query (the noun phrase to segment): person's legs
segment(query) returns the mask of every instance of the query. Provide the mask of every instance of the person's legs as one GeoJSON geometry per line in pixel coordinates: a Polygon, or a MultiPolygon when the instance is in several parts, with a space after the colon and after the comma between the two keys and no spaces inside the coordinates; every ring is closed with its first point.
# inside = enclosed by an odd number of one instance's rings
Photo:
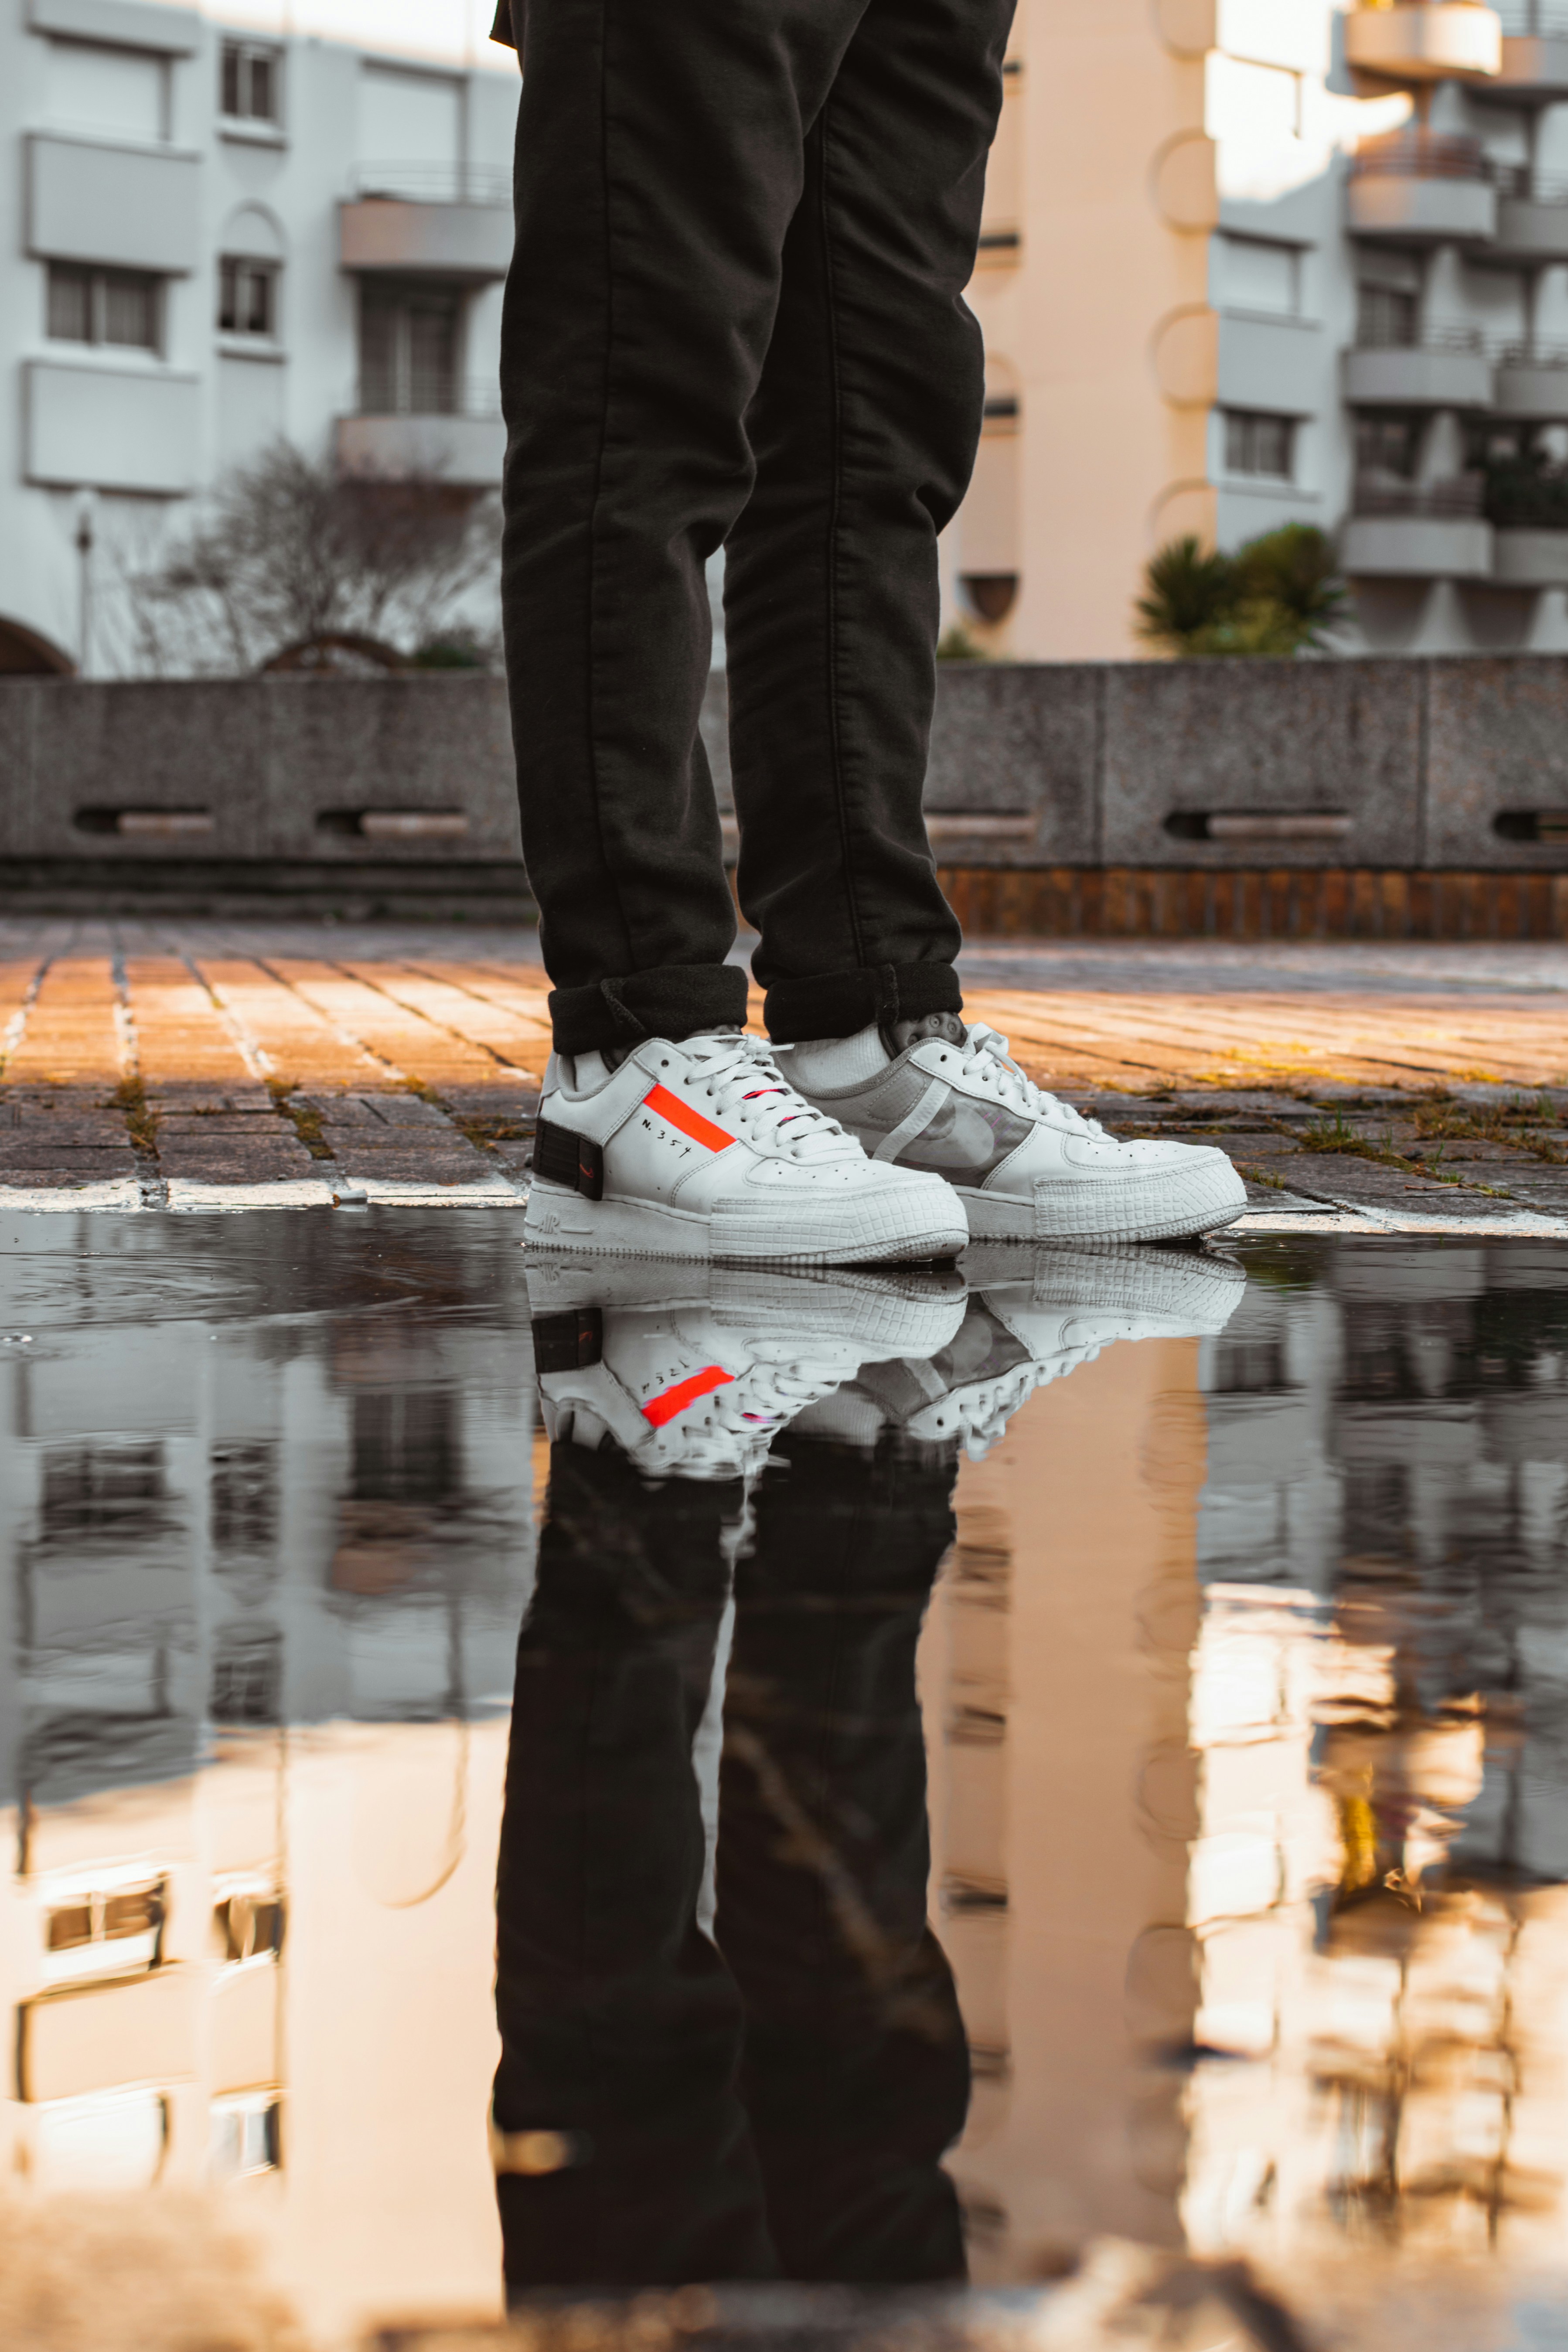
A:
{"type": "Polygon", "coordinates": [[[715,1935],[746,2003],[742,2087],[765,2187],[768,2231],[789,2279],[907,2284],[960,2281],[966,2271],[956,2191],[940,2159],[964,2128],[970,2088],[969,2053],[951,1968],[926,1919],[930,1858],[924,1734],[914,1671],[920,1630],[936,1572],[952,1539],[956,1447],[868,1451],[790,1433],[773,1441],[773,1459],[789,1465],[760,1482],[752,1549],[737,1566],[735,1626],[724,1710],[715,1935]]]}
{"type": "Polygon", "coordinates": [[[725,1535],[743,1506],[740,1480],[649,1482],[616,1451],[554,1445],[537,1588],[520,1641],[499,1868],[497,2009],[501,2047],[492,2112],[506,2158],[497,2182],[509,2295],[549,2286],[639,2285],[774,2275],[758,2167],[736,2086],[743,2022],[738,1992],[712,1943],[696,1923],[706,1848],[691,1745],[705,1707],[730,1578],[725,1535]]]}
{"type": "Polygon", "coordinates": [[[979,327],[961,298],[974,264],[986,160],[1002,98],[1002,65],[1014,0],[869,0],[806,140],[806,184],[788,232],[778,316],[748,427],[757,467],[756,487],[727,541],[726,621],[742,905],[763,936],[752,969],[767,989],[767,1026],[778,1042],[847,1035],[867,1026],[959,1009],[958,924],[941,894],[921,815],[938,622],[936,541],[967,488],[983,414],[984,355],[979,327]]]}
{"type": "Polygon", "coordinates": [[[710,652],[704,563],[745,503],[753,475],[744,422],[773,331],[785,236],[804,187],[805,143],[868,2],[858,0],[529,0],[517,156],[515,256],[506,292],[500,373],[508,427],[503,606],[525,858],[540,910],[557,1048],[573,1055],[656,1035],[678,1040],[744,1020],[744,977],[724,962],[735,933],[716,807],[698,728],[710,652]]]}

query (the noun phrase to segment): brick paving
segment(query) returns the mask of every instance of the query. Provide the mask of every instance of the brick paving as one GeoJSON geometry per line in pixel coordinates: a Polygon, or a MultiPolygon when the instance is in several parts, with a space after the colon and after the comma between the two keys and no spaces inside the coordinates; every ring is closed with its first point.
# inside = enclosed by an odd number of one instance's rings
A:
{"type": "MultiPolygon", "coordinates": [[[[532,1121],[548,1042],[546,984],[531,934],[463,927],[42,919],[0,923],[0,1204],[197,1207],[279,1201],[517,1200],[524,1189],[532,1121]]],[[[969,1010],[1008,1034],[1025,1066],[1127,1133],[1169,1130],[1222,1141],[1246,1168],[1262,1205],[1337,1206],[1374,1219],[1433,1213],[1568,1216],[1568,953],[1559,947],[1296,948],[979,941],[965,955],[969,1010]]]]}

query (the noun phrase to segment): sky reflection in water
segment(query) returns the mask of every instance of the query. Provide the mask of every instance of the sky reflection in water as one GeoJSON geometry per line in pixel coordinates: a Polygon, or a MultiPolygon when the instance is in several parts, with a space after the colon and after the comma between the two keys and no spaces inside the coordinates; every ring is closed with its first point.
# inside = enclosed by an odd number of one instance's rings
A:
{"type": "Polygon", "coordinates": [[[1008,2283],[1057,2274],[1105,2235],[1289,2267],[1331,2253],[1561,2269],[1568,2158],[1568,1253],[1535,1245],[1255,1241],[1223,1259],[987,1256],[956,1280],[525,1267],[510,1219],[484,1213],[10,1220],[0,1235],[0,1673],[8,1837],[0,1967],[16,2025],[5,2115],[8,2171],[28,2191],[211,2185],[324,2340],[407,2318],[492,2316],[513,2287],[710,2278],[1008,2283]],[[493,1989],[497,1850],[500,1853],[500,2042],[493,1989]]]}

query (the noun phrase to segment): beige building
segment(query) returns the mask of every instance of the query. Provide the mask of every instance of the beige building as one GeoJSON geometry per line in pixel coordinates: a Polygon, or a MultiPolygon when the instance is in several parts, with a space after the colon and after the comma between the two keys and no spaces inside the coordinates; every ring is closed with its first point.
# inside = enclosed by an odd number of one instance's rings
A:
{"type": "Polygon", "coordinates": [[[972,302],[988,352],[986,430],[971,497],[944,541],[949,611],[988,653],[1024,659],[1120,658],[1142,652],[1132,612],[1149,555],[1185,533],[1226,549],[1291,520],[1335,534],[1357,599],[1347,650],[1449,651],[1568,647],[1568,514],[1486,511],[1486,458],[1532,447],[1561,460],[1568,439],[1568,16],[1542,0],[1035,0],[1020,1],[972,302]]]}

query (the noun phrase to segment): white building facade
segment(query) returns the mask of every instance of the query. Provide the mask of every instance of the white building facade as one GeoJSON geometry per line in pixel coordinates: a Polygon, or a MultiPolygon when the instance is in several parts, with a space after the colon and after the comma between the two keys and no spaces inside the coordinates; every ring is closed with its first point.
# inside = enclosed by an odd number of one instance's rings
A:
{"type": "MultiPolygon", "coordinates": [[[[6,323],[9,395],[0,408],[0,669],[76,665],[100,675],[136,667],[123,610],[123,581],[161,545],[193,498],[278,437],[359,470],[436,470],[458,488],[496,485],[503,446],[497,390],[500,289],[511,247],[510,163],[518,86],[515,58],[486,42],[470,9],[453,6],[451,55],[415,55],[290,29],[289,14],[265,32],[151,0],[19,0],[0,26],[0,118],[12,163],[0,177],[0,316],[6,323]]],[[[397,10],[374,16],[395,32],[397,10]]]]}

